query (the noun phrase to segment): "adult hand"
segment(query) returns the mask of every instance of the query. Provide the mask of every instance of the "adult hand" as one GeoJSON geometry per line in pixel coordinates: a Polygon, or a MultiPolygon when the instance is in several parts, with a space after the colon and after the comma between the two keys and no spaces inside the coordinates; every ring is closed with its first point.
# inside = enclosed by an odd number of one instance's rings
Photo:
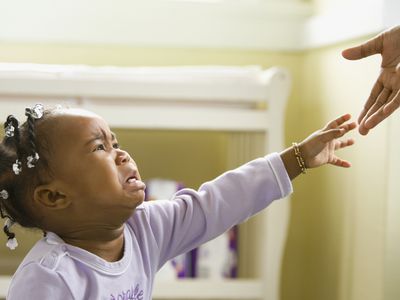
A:
{"type": "Polygon", "coordinates": [[[358,60],[376,54],[381,54],[382,58],[380,73],[360,114],[358,120],[360,133],[366,135],[369,131],[395,111],[400,105],[400,26],[396,26],[377,35],[377,36],[358,46],[346,49],[342,53],[343,57],[350,60],[358,60]]]}

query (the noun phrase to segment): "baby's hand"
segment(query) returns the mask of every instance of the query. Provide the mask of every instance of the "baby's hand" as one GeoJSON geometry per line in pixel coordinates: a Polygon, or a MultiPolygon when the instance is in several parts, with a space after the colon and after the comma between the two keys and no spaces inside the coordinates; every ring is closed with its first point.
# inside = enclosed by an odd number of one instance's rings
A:
{"type": "Polygon", "coordinates": [[[350,114],[346,114],[328,123],[323,129],[316,131],[299,144],[300,151],[305,163],[306,168],[313,168],[321,166],[325,164],[330,164],[341,167],[345,167],[347,168],[351,166],[350,162],[343,160],[336,155],[334,151],[354,144],[354,140],[350,138],[343,140],[337,140],[348,132],[356,128],[356,122],[346,123],[351,118],[350,114]]]}

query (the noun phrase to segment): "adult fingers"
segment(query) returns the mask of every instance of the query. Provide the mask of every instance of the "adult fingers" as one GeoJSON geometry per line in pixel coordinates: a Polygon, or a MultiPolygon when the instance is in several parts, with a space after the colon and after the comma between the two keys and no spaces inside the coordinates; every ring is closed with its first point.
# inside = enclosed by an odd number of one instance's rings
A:
{"type": "Polygon", "coordinates": [[[395,110],[399,108],[400,104],[400,89],[396,92],[395,90],[392,94],[389,99],[387,104],[384,107],[383,111],[386,116],[388,116],[394,112],[395,110]]]}
{"type": "MultiPolygon", "coordinates": [[[[358,118],[359,127],[358,130],[361,135],[367,135],[370,129],[365,126],[365,123],[371,115],[374,110],[375,113],[377,106],[373,109],[371,109],[375,104],[377,102],[378,98],[382,93],[384,89],[384,87],[380,80],[380,78],[379,77],[372,89],[369,97],[366,103],[365,104],[363,109],[358,118]]],[[[380,101],[382,101],[384,95],[388,93],[387,92],[386,90],[383,95],[380,97],[380,101]]]]}
{"type": "Polygon", "coordinates": [[[351,60],[355,60],[367,57],[368,56],[376,54],[381,53],[383,45],[383,34],[380,34],[375,37],[369,40],[364,43],[357,46],[346,49],[342,51],[342,56],[347,59],[351,60]]]}
{"type": "Polygon", "coordinates": [[[400,95],[398,90],[397,92],[390,102],[386,105],[382,107],[373,114],[367,118],[366,119],[364,123],[364,127],[368,130],[372,129],[373,128],[390,115],[400,106],[400,95]]]}
{"type": "Polygon", "coordinates": [[[383,89],[379,95],[376,99],[375,103],[370,107],[367,113],[362,121],[365,123],[366,120],[375,113],[382,108],[383,110],[383,106],[387,103],[389,98],[390,98],[392,92],[391,90],[387,88],[383,88],[383,89]]]}
{"type": "Polygon", "coordinates": [[[368,131],[376,126],[386,118],[386,117],[383,112],[383,107],[367,118],[366,119],[364,123],[364,128],[368,130],[368,131]]]}
{"type": "Polygon", "coordinates": [[[376,100],[381,93],[384,88],[383,84],[381,83],[379,79],[375,82],[375,83],[365,104],[364,105],[363,109],[360,114],[358,118],[358,122],[360,125],[362,121],[365,117],[371,107],[376,101],[376,100]]]}
{"type": "Polygon", "coordinates": [[[365,125],[363,122],[359,125],[358,130],[361,135],[367,135],[369,131],[369,129],[365,127],[365,125]]]}

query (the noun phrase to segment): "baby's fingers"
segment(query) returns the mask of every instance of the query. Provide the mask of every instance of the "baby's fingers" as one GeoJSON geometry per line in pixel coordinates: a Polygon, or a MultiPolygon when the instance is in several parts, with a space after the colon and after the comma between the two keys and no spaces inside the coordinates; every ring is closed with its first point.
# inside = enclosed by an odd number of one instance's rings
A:
{"type": "Polygon", "coordinates": [[[339,126],[339,128],[344,129],[346,130],[346,134],[349,130],[350,131],[356,128],[357,126],[356,122],[351,122],[353,123],[349,123],[339,126]]]}
{"type": "Polygon", "coordinates": [[[348,168],[351,167],[351,163],[349,161],[343,160],[337,157],[335,157],[330,163],[330,164],[340,167],[348,168]]]}
{"type": "Polygon", "coordinates": [[[321,132],[320,136],[322,141],[325,143],[327,143],[336,138],[340,138],[341,137],[351,130],[355,128],[356,128],[356,126],[355,122],[340,126],[339,128],[331,129],[321,132]]]}
{"type": "Polygon", "coordinates": [[[334,120],[330,122],[325,126],[325,130],[329,129],[333,129],[338,127],[344,123],[345,122],[349,120],[350,120],[351,116],[350,114],[345,114],[334,120]]]}
{"type": "Polygon", "coordinates": [[[342,129],[338,128],[336,129],[332,129],[325,131],[321,132],[320,137],[320,138],[323,143],[327,143],[331,141],[336,138],[338,138],[344,135],[345,133],[345,129],[342,129]]]}
{"type": "Polygon", "coordinates": [[[355,143],[354,139],[346,139],[348,140],[340,141],[336,141],[335,146],[335,150],[337,150],[353,145],[355,143]]]}

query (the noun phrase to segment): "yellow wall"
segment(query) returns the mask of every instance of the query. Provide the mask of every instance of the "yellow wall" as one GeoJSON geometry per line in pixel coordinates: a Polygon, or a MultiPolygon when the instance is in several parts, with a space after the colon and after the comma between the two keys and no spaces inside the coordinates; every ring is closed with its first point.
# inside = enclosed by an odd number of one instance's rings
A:
{"type": "MultiPolygon", "coordinates": [[[[366,137],[353,133],[356,143],[354,147],[341,151],[341,155],[353,163],[353,168],[346,170],[325,166],[317,170],[311,170],[305,177],[295,181],[295,192],[292,198],[292,215],[288,242],[285,254],[282,293],[285,300],[305,299],[350,300],[382,299],[383,288],[384,228],[386,181],[386,158],[387,144],[386,135],[387,127],[385,122],[366,137]]],[[[309,51],[302,56],[301,81],[301,94],[296,113],[303,115],[303,121],[299,127],[288,119],[288,136],[303,136],[327,121],[340,114],[349,112],[356,118],[379,71],[379,57],[371,58],[361,62],[350,62],[341,58],[340,51],[346,47],[358,43],[356,42],[332,47],[309,51]]]]}
{"type": "MultiPolygon", "coordinates": [[[[383,239],[384,203],[381,199],[385,193],[386,149],[386,126],[384,123],[365,138],[353,133],[357,145],[340,153],[353,162],[353,166],[349,171],[328,166],[311,171],[294,182],[295,192],[292,198],[292,210],[288,240],[284,258],[282,293],[284,300],[380,300],[382,292],[383,239]]],[[[361,63],[345,61],[340,57],[340,50],[348,45],[342,45],[299,53],[282,53],[255,51],[188,49],[143,49],[131,47],[94,45],[90,46],[34,44],[3,44],[0,50],[0,62],[22,62],[132,66],[151,65],[195,65],[208,64],[231,65],[261,65],[265,68],[276,65],[288,68],[293,78],[293,89],[288,103],[286,121],[286,142],[299,141],[337,115],[348,112],[356,116],[368,94],[379,64],[376,58],[369,59],[361,63]]],[[[218,145],[216,151],[225,145],[223,138],[216,136],[215,141],[218,145]]],[[[195,183],[204,179],[192,174],[191,182],[195,183]]],[[[139,141],[144,138],[140,132],[135,134],[139,141]]],[[[121,135],[130,136],[129,132],[120,131],[121,135]]],[[[142,152],[142,160],[147,161],[146,154],[142,152]]],[[[168,141],[159,136],[159,143],[168,141]]],[[[209,173],[217,172],[218,167],[209,173]]]]}

